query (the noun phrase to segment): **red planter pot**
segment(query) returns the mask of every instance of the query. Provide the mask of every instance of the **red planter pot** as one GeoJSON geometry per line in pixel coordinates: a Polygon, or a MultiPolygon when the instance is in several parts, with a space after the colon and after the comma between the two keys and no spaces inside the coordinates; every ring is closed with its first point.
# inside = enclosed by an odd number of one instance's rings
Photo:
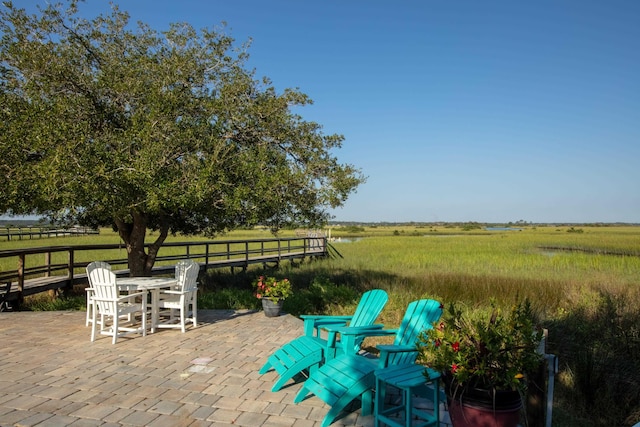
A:
{"type": "Polygon", "coordinates": [[[519,391],[495,391],[483,389],[454,387],[447,387],[449,413],[453,427],[515,427],[519,425],[521,409],[523,405],[519,391]]]}

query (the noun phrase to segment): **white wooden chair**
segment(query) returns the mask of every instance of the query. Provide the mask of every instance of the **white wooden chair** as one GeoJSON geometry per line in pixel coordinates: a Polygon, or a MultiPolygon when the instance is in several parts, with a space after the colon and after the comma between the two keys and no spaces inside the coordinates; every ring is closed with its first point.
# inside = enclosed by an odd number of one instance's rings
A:
{"type": "Polygon", "coordinates": [[[90,273],[97,268],[103,268],[111,270],[111,265],[105,262],[101,261],[97,261],[87,264],[86,270],[89,286],[88,288],[85,288],[87,299],[86,325],[88,327],[92,320],[92,310],[94,310],[94,305],[92,299],[93,293],[93,289],[91,281],[90,273]]]}
{"type": "Polygon", "coordinates": [[[116,343],[119,337],[133,333],[141,333],[145,337],[147,326],[147,291],[133,293],[126,295],[120,295],[118,289],[116,281],[116,275],[108,269],[99,267],[92,270],[89,275],[93,291],[92,301],[94,306],[92,312],[92,325],[91,342],[95,340],[96,331],[99,325],[99,334],[113,336],[112,343],[116,343]],[[135,316],[139,311],[141,314],[142,326],[134,326],[135,316]],[[129,321],[120,317],[130,315],[129,321]],[[97,315],[101,316],[98,321],[97,315]]]}
{"type": "Polygon", "coordinates": [[[160,290],[158,310],[164,310],[163,315],[168,315],[168,318],[160,322],[157,326],[159,328],[180,328],[183,334],[186,329],[186,324],[189,320],[193,323],[193,327],[197,327],[197,281],[199,270],[199,264],[191,260],[183,260],[176,263],[175,274],[177,285],[174,289],[166,290],[160,290]]]}

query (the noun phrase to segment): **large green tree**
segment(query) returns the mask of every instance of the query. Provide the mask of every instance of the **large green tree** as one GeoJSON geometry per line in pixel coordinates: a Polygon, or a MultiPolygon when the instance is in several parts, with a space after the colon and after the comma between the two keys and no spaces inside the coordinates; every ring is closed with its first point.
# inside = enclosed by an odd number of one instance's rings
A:
{"type": "Polygon", "coordinates": [[[15,214],[37,214],[90,226],[114,226],[127,246],[131,275],[149,275],[157,254],[169,233],[213,233],[261,223],[275,229],[290,225],[321,225],[329,218],[327,209],[340,206],[365,178],[353,165],[339,163],[334,151],[342,145],[342,135],[324,135],[319,124],[305,120],[291,109],[310,104],[311,100],[298,90],[287,89],[279,94],[268,79],[256,79],[254,70],[247,69],[247,44],[238,45],[223,29],[195,29],[187,23],[172,24],[167,31],[159,32],[142,23],[130,25],[128,14],[114,5],[109,13],[87,20],[78,15],[78,2],[50,5],[31,14],[5,1],[0,10],[0,211],[15,214]],[[146,230],[159,230],[158,237],[145,249],[146,230]]]}

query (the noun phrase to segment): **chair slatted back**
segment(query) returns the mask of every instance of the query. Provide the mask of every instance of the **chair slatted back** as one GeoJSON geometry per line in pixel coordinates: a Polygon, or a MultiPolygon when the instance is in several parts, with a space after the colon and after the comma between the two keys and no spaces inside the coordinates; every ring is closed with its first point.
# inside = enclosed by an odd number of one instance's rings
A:
{"type": "Polygon", "coordinates": [[[94,292],[99,312],[106,315],[112,315],[117,314],[117,301],[119,294],[116,282],[116,276],[110,269],[99,267],[92,270],[89,274],[89,279],[94,292]]]}
{"type": "Polygon", "coordinates": [[[365,292],[362,296],[351,321],[350,321],[349,326],[365,326],[374,324],[388,300],[388,294],[383,290],[379,289],[375,289],[365,292]]]}
{"type": "Polygon", "coordinates": [[[112,268],[110,264],[106,262],[100,261],[95,261],[90,263],[89,263],[86,268],[87,277],[89,282],[89,286],[91,287],[92,285],[91,278],[90,276],[91,272],[97,268],[103,268],[109,270],[113,269],[112,268]]]}
{"type": "MultiPolygon", "coordinates": [[[[413,302],[409,304],[395,338],[394,345],[415,345],[421,332],[432,327],[434,322],[438,320],[442,313],[442,304],[438,301],[428,299],[424,299],[413,302]]],[[[417,356],[417,351],[415,352],[402,353],[390,355],[389,365],[396,365],[414,363],[417,356]]]]}
{"type": "Polygon", "coordinates": [[[197,281],[200,267],[198,263],[191,260],[181,260],[176,264],[175,271],[175,277],[178,283],[177,288],[182,291],[192,291],[196,289],[197,285],[197,281]]]}

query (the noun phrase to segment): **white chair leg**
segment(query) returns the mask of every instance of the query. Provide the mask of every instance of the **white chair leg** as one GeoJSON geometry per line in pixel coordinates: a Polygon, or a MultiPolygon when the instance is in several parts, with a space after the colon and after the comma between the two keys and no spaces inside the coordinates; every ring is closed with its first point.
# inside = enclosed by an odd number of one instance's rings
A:
{"type": "Polygon", "coordinates": [[[192,319],[194,328],[197,327],[197,301],[195,297],[194,296],[192,307],[192,319]]]}
{"type": "Polygon", "coordinates": [[[94,342],[95,340],[96,331],[97,323],[97,315],[96,310],[93,310],[92,313],[92,325],[91,338],[91,342],[94,342]]]}
{"type": "Polygon", "coordinates": [[[88,292],[87,295],[87,307],[86,318],[86,322],[85,326],[89,326],[89,324],[92,318],[91,315],[92,317],[91,311],[92,313],[92,300],[88,292]]]}
{"type": "Polygon", "coordinates": [[[118,336],[119,326],[119,317],[117,314],[111,317],[113,317],[113,322],[112,331],[113,333],[112,344],[116,344],[118,336]]]}
{"type": "Polygon", "coordinates": [[[146,337],[147,325],[147,312],[146,301],[147,300],[143,301],[141,313],[142,315],[142,335],[146,337]]]}

